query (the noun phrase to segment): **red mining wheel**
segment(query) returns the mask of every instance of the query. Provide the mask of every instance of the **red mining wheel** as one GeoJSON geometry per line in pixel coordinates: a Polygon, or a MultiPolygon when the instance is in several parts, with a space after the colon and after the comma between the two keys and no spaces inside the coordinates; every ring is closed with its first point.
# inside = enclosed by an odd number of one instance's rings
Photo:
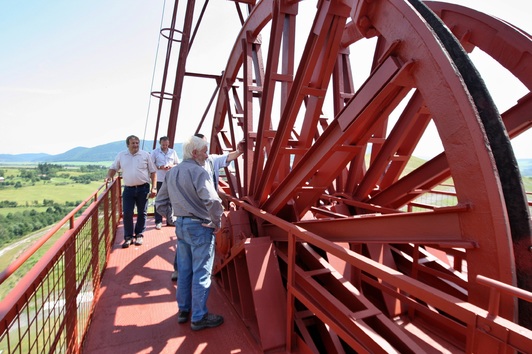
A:
{"type": "MultiPolygon", "coordinates": [[[[351,249],[465,301],[487,309],[489,291],[474,280],[481,275],[530,290],[530,228],[528,208],[510,138],[528,129],[531,100],[527,95],[514,107],[500,115],[480,76],[460,44],[436,16],[420,1],[389,0],[348,2],[340,1],[320,1],[313,13],[296,2],[265,0],[257,3],[237,38],[222,79],[213,123],[212,150],[219,151],[245,137],[247,152],[243,161],[229,177],[226,192],[330,241],[348,244],[351,249]],[[435,139],[441,142],[444,151],[406,172],[416,161],[412,154],[433,123],[436,128],[435,139]],[[302,53],[298,56],[300,29],[295,22],[304,16],[314,19],[302,53]],[[355,62],[367,55],[372,67],[360,87],[355,88],[353,75],[364,75],[355,62]],[[432,191],[450,180],[454,187],[437,195],[432,191]],[[262,60],[262,40],[268,43],[266,61],[262,60]],[[372,45],[372,51],[360,51],[360,45],[372,45]],[[455,200],[444,195],[456,191],[455,200]],[[451,204],[441,206],[444,199],[451,204]]],[[[468,51],[477,46],[510,71],[530,89],[532,84],[531,37],[505,23],[458,6],[430,3],[430,7],[440,14],[468,51]],[[506,51],[517,55],[505,56],[506,51]]],[[[392,318],[404,311],[383,296],[373,294],[370,282],[356,276],[356,270],[348,269],[343,274],[356,284],[392,318]]],[[[499,314],[514,321],[517,311],[514,300],[503,297],[499,314]]],[[[276,229],[256,219],[255,236],[276,237],[276,229]]]]}

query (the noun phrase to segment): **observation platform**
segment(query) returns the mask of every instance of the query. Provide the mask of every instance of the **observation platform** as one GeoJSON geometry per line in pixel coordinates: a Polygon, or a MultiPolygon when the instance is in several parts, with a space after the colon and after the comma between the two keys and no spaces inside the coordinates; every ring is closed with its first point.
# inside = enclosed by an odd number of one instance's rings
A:
{"type": "Polygon", "coordinates": [[[153,216],[149,217],[143,245],[139,246],[133,245],[126,249],[121,248],[123,237],[123,226],[119,226],[101,286],[91,324],[82,351],[90,354],[105,353],[217,353],[262,353],[259,343],[254,339],[214,279],[208,302],[209,311],[224,316],[224,324],[216,328],[192,331],[189,322],[182,324],[177,323],[176,283],[171,280],[176,239],[174,227],[164,227],[160,230],[155,229],[153,216]]]}

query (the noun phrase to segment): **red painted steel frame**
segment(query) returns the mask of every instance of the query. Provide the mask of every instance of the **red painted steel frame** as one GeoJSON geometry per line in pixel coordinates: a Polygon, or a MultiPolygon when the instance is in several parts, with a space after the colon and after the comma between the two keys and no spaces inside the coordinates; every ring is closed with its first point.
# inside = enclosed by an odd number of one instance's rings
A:
{"type": "MultiPolygon", "coordinates": [[[[531,229],[529,209],[509,140],[530,128],[530,93],[518,101],[517,105],[500,115],[466,53],[477,46],[510,71],[530,89],[532,62],[530,36],[503,21],[451,4],[412,0],[318,1],[308,33],[298,33],[299,1],[265,0],[255,4],[236,39],[221,78],[211,132],[211,151],[218,152],[233,148],[242,137],[246,142],[246,153],[233,170],[226,169],[227,181],[220,186],[227,195],[226,202],[237,196],[239,207],[228,209],[223,248],[218,247],[218,270],[226,284],[243,282],[240,272],[252,263],[228,262],[242,252],[243,239],[258,237],[271,238],[280,259],[289,254],[288,269],[280,269],[288,294],[287,348],[298,342],[320,351],[305,327],[317,326],[326,338],[323,321],[335,331],[347,331],[341,337],[357,350],[384,349],[388,344],[361,334],[353,341],[347,339],[356,329],[341,329],[333,316],[325,321],[313,303],[293,300],[315,287],[291,288],[305,280],[290,264],[299,262],[301,267],[313,265],[319,253],[323,273],[328,271],[327,260],[350,281],[362,302],[367,301],[391,318],[425,319],[425,325],[466,351],[485,347],[455,326],[411,296],[417,287],[426,289],[428,300],[431,290],[487,310],[490,302],[489,291],[475,281],[480,275],[531,291],[531,229]],[[327,251],[333,242],[342,242],[348,250],[354,251],[398,272],[397,277],[412,282],[405,293],[390,284],[396,280],[377,280],[351,262],[293,244],[287,230],[268,221],[269,216],[278,218],[325,239],[318,247],[327,251]],[[444,151],[406,174],[412,154],[431,122],[435,125],[444,151]],[[429,206],[432,211],[416,212],[409,205],[426,205],[421,199],[451,178],[456,197],[450,207],[429,206]],[[371,59],[371,69],[360,87],[355,89],[353,76],[361,74],[352,57],[365,56],[371,59]],[[294,305],[315,313],[319,319],[295,320],[301,337],[294,338],[292,318],[298,313],[294,305]],[[356,52],[358,42],[374,40],[373,52],[356,52]],[[243,203],[260,208],[260,215],[242,214],[243,203]],[[306,38],[301,56],[296,56],[296,38],[306,38]],[[262,38],[268,38],[266,61],[262,59],[262,38]],[[439,21],[429,7],[444,20],[439,21]]],[[[502,291],[498,315],[530,327],[529,305],[502,291]]],[[[327,287],[333,297],[342,298],[344,289],[332,280],[327,287]]],[[[386,324],[391,337],[401,338],[402,329],[386,324]]],[[[264,326],[262,310],[254,308],[258,329],[264,326]]],[[[335,349],[332,333],[322,344],[335,349]]],[[[263,346],[270,349],[278,343],[276,338],[263,346]]],[[[338,311],[337,304],[323,311],[338,311]]]]}

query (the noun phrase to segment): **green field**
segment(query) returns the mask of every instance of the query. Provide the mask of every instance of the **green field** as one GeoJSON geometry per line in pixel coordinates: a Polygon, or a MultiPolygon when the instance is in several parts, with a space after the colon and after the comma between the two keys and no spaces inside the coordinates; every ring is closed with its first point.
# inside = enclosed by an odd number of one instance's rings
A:
{"type": "MultiPolygon", "coordinates": [[[[0,208],[0,213],[6,215],[8,212],[19,211],[24,208],[39,209],[34,207],[41,205],[44,199],[51,200],[59,204],[63,204],[70,201],[83,201],[98,189],[104,182],[92,182],[88,184],[81,184],[59,179],[53,179],[50,181],[37,182],[35,185],[25,186],[17,189],[13,188],[0,188],[0,201],[4,200],[15,201],[19,204],[17,208],[0,208]]],[[[43,207],[42,211],[47,209],[43,207]]]]}
{"type": "MultiPolygon", "coordinates": [[[[71,177],[80,176],[84,174],[79,167],[65,167],[54,176],[47,180],[29,180],[20,177],[22,169],[35,169],[35,166],[0,166],[6,180],[9,184],[0,184],[0,201],[17,202],[17,207],[8,207],[0,208],[0,215],[6,216],[10,213],[21,213],[26,210],[34,210],[40,213],[45,212],[50,205],[43,205],[45,201],[56,204],[75,203],[72,207],[66,208],[70,210],[96,192],[104,182],[103,177],[99,180],[88,183],[76,183],[71,177]],[[12,184],[20,181],[18,189],[12,184]]],[[[4,270],[10,264],[28,250],[35,241],[46,234],[46,232],[53,226],[52,225],[15,240],[0,248],[0,270],[4,270]]],[[[4,283],[0,285],[0,300],[11,289],[15,286],[18,281],[42,256],[64,232],[65,228],[59,231],[46,243],[15,273],[4,283]]]]}
{"type": "Polygon", "coordinates": [[[6,247],[18,242],[23,238],[56,223],[83,201],[89,198],[104,185],[104,180],[107,170],[96,165],[80,167],[41,164],[33,167],[25,166],[0,166],[0,175],[5,178],[0,184],[0,217],[3,221],[0,225],[0,247],[6,247]]]}
{"type": "Polygon", "coordinates": [[[40,212],[45,211],[47,207],[42,205],[44,200],[52,201],[58,204],[64,204],[67,202],[80,202],[86,199],[100,187],[104,183],[103,178],[99,181],[93,181],[87,184],[77,183],[70,178],[83,175],[84,173],[79,171],[79,167],[67,167],[49,180],[28,181],[18,177],[21,169],[36,168],[27,166],[23,167],[4,166],[0,166],[0,170],[5,172],[6,181],[13,182],[20,182],[22,186],[18,188],[11,185],[0,184],[0,201],[13,201],[17,203],[17,208],[0,208],[0,215],[6,215],[13,212],[22,211],[28,208],[33,209],[40,212]]]}

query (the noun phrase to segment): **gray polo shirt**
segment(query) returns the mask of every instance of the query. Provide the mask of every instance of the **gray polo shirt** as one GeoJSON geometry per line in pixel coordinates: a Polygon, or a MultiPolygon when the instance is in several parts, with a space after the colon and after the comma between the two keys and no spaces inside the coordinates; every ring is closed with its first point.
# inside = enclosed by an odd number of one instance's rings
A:
{"type": "Polygon", "coordinates": [[[174,216],[189,216],[211,221],[216,227],[221,227],[221,216],[223,212],[223,207],[220,199],[216,191],[212,180],[208,172],[193,159],[187,159],[167,172],[164,182],[155,200],[156,211],[162,215],[166,215],[166,206],[169,200],[172,206],[174,216]]]}

